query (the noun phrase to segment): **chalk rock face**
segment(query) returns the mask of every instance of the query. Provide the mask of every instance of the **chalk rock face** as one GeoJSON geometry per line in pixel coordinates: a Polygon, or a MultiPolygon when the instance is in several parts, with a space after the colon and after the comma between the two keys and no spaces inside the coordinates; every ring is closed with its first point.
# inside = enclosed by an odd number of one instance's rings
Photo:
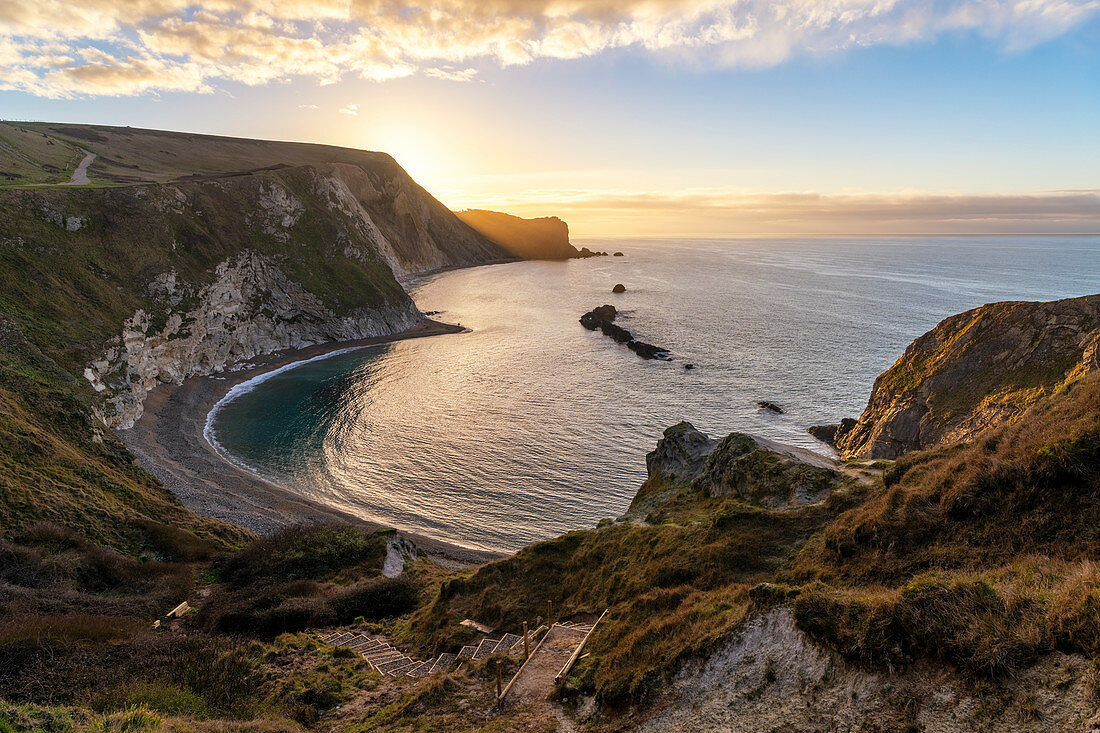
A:
{"type": "Polygon", "coordinates": [[[360,162],[326,162],[297,166],[277,166],[244,175],[217,176],[134,187],[127,186],[71,192],[37,191],[9,196],[11,203],[37,207],[35,217],[63,226],[67,212],[76,211],[96,226],[94,236],[87,225],[70,235],[74,244],[125,262],[126,266],[98,275],[115,280],[125,307],[115,336],[90,345],[90,359],[81,366],[85,378],[100,395],[100,411],[106,424],[123,430],[142,415],[144,397],[160,382],[178,383],[189,377],[219,373],[262,354],[321,343],[384,336],[413,327],[422,317],[399,281],[441,269],[510,259],[510,254],[456,218],[446,207],[417,185],[388,155],[351,152],[360,162]]]}
{"type": "Polygon", "coordinates": [[[691,423],[683,421],[666,429],[654,450],[646,455],[646,465],[650,477],[660,476],[673,482],[689,482],[694,480],[702,473],[707,457],[719,442],[694,428],[691,423]]]}
{"type": "Polygon", "coordinates": [[[1100,367],[1100,295],[1046,302],[1005,302],[989,304],[948,318],[913,342],[891,368],[877,378],[867,407],[853,428],[837,437],[837,450],[846,457],[896,458],[906,452],[967,440],[988,428],[1015,420],[1036,400],[1100,367]]]}
{"type": "Polygon", "coordinates": [[[172,273],[161,274],[149,286],[171,302],[198,301],[194,307],[183,311],[169,309],[166,321],[154,324],[149,313],[140,309],[125,322],[120,339],[86,369],[84,374],[97,392],[108,392],[106,422],[113,427],[126,430],[142,415],[144,397],[161,382],[178,384],[188,377],[215,374],[259,355],[321,343],[389,335],[413,326],[421,319],[416,308],[409,299],[337,317],[321,300],[286,275],[271,258],[247,250],[217,267],[214,282],[191,295],[172,273]]]}

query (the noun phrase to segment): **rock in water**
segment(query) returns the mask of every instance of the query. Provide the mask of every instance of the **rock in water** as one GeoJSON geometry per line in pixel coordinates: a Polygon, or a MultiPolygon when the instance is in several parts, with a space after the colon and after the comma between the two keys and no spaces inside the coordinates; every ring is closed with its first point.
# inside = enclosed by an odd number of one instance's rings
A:
{"type": "Polygon", "coordinates": [[[613,323],[618,314],[614,306],[605,304],[585,314],[579,319],[581,324],[589,330],[600,330],[618,343],[622,343],[641,357],[648,359],[667,360],[671,358],[668,349],[636,340],[629,331],[613,323]]]}
{"type": "Polygon", "coordinates": [[[623,257],[625,253],[621,252],[615,252],[613,255],[613,256],[618,257],[623,257]]]}
{"type": "Polygon", "coordinates": [[[684,369],[689,370],[695,369],[695,365],[692,363],[685,363],[684,365],[684,369]]]}
{"type": "Polygon", "coordinates": [[[615,285],[612,290],[613,293],[618,294],[625,293],[626,289],[624,285],[620,283],[615,285]]]}
{"type": "Polygon", "coordinates": [[[785,410],[776,404],[772,402],[768,401],[759,401],[755,404],[760,408],[768,410],[778,414],[785,414],[785,410]]]}
{"type": "Polygon", "coordinates": [[[843,418],[839,424],[813,426],[807,429],[807,432],[817,439],[834,447],[856,425],[857,421],[851,418],[843,418]]]}
{"type": "Polygon", "coordinates": [[[646,455],[646,465],[650,478],[657,476],[676,482],[692,482],[701,475],[707,458],[718,442],[698,430],[689,422],[683,421],[666,429],[655,450],[646,455]]]}

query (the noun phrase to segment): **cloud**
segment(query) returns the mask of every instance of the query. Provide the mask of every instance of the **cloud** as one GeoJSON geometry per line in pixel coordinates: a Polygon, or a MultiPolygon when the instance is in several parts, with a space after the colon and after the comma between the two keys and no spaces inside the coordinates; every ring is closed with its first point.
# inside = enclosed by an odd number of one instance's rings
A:
{"type": "Polygon", "coordinates": [[[306,77],[327,85],[349,76],[381,81],[416,74],[464,82],[475,76],[474,62],[506,67],[546,59],[572,59],[596,55],[611,49],[634,49],[678,63],[708,66],[769,66],[801,54],[826,54],[853,47],[923,42],[951,33],[970,33],[989,38],[1007,50],[1024,49],[1062,34],[1100,14],[1100,0],[687,0],[37,0],[0,0],[0,88],[49,97],[137,94],[160,91],[209,91],[225,80],[255,85],[306,77]]]}
{"type": "Polygon", "coordinates": [[[447,67],[443,68],[429,68],[424,71],[425,76],[444,80],[462,82],[472,81],[477,74],[477,70],[473,68],[467,68],[460,70],[447,67]]]}
{"type": "Polygon", "coordinates": [[[319,109],[318,105],[314,104],[302,104],[298,105],[298,109],[314,110],[319,109]]]}
{"type": "Polygon", "coordinates": [[[338,110],[338,113],[352,116],[356,116],[358,113],[358,104],[350,104],[345,107],[338,110]]]}
{"type": "Polygon", "coordinates": [[[521,197],[485,196],[483,200],[463,200],[462,206],[486,208],[498,207],[523,216],[559,215],[587,234],[686,234],[984,234],[1007,233],[1100,234],[1100,190],[1057,191],[1022,194],[951,194],[922,192],[833,194],[810,192],[750,193],[720,189],[702,189],[680,193],[532,191],[521,197]]]}

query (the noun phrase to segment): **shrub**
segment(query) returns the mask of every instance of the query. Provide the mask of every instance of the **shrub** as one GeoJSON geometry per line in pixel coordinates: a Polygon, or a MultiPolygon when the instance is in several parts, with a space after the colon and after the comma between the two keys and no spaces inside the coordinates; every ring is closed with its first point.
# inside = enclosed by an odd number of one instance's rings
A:
{"type": "Polygon", "coordinates": [[[380,571],[385,555],[385,541],[384,534],[346,525],[314,525],[292,527],[258,540],[244,550],[228,557],[221,566],[222,576],[228,581],[241,585],[262,580],[273,582],[286,582],[302,579],[321,579],[341,570],[363,565],[380,571]]]}
{"type": "Polygon", "coordinates": [[[418,589],[414,582],[404,577],[390,578],[381,577],[359,583],[340,592],[331,599],[331,606],[337,617],[339,622],[348,622],[360,615],[367,620],[376,620],[403,615],[415,609],[418,604],[418,589]]]}

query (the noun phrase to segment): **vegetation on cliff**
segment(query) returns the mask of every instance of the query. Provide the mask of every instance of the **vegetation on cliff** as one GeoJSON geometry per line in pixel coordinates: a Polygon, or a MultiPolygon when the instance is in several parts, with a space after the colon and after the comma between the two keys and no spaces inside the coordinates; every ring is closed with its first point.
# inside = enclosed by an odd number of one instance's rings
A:
{"type": "Polygon", "coordinates": [[[837,438],[837,448],[843,455],[893,459],[914,450],[969,440],[986,428],[1015,420],[1031,405],[1100,366],[1100,294],[1045,303],[1015,302],[992,303],[948,318],[912,343],[896,363],[876,380],[868,405],[854,426],[848,426],[837,438]]]}

